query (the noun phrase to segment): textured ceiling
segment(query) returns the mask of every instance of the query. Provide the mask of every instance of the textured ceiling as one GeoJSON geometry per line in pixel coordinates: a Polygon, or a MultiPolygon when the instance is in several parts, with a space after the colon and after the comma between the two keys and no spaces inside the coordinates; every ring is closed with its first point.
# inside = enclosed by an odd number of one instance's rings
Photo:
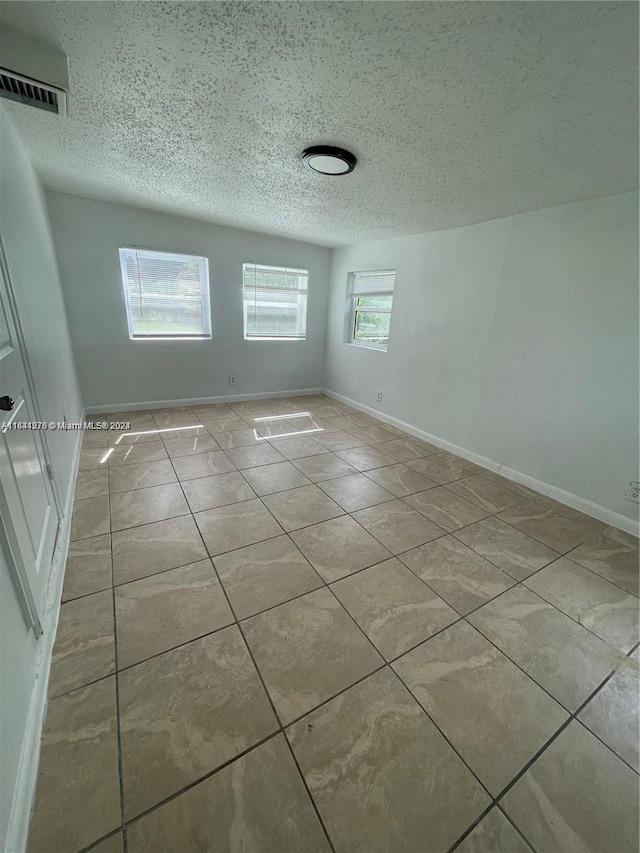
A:
{"type": "Polygon", "coordinates": [[[454,227],[548,206],[632,190],[637,186],[638,71],[638,3],[632,2],[57,2],[0,2],[1,22],[61,49],[70,57],[69,118],[63,119],[3,101],[46,187],[66,192],[130,203],[331,245],[454,227]],[[305,145],[325,142],[349,148],[360,158],[354,174],[340,178],[323,177],[305,170],[298,158],[305,145]]]}

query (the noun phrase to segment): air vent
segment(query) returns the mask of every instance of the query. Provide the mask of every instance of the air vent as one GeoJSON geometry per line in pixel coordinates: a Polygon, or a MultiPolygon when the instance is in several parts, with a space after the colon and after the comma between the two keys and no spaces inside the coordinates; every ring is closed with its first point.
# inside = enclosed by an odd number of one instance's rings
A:
{"type": "Polygon", "coordinates": [[[66,116],[66,94],[64,90],[18,74],[5,68],[0,68],[0,97],[18,102],[62,116],[66,116]]]}

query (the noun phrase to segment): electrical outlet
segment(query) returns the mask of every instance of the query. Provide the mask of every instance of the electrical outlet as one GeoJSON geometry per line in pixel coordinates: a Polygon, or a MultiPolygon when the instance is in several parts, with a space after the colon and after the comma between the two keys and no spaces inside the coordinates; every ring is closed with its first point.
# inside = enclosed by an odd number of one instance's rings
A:
{"type": "Polygon", "coordinates": [[[625,491],[625,497],[630,500],[640,503],[640,482],[636,481],[631,481],[625,491]]]}
{"type": "Polygon", "coordinates": [[[229,376],[229,385],[231,386],[235,386],[236,384],[236,377],[234,376],[229,376]]]}
{"type": "Polygon", "coordinates": [[[376,400],[377,402],[381,402],[383,397],[383,392],[381,391],[377,391],[376,394],[376,400]]]}

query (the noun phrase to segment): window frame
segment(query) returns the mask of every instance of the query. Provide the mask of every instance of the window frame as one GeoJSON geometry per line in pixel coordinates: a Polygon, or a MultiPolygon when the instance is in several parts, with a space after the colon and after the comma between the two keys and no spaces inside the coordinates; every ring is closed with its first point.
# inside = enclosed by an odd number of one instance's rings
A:
{"type": "Polygon", "coordinates": [[[257,341],[262,342],[303,342],[307,340],[308,300],[310,271],[301,267],[269,264],[254,261],[245,261],[242,265],[242,304],[243,326],[243,339],[247,342],[257,341]],[[291,289],[292,293],[305,296],[304,320],[304,335],[292,337],[286,336],[260,336],[247,334],[248,306],[249,304],[245,298],[245,271],[247,267],[251,267],[288,273],[305,274],[307,283],[305,291],[291,289]]]}
{"type": "Polygon", "coordinates": [[[395,294],[395,282],[397,274],[397,269],[376,269],[372,270],[357,270],[348,274],[348,296],[350,303],[348,338],[347,343],[351,345],[381,352],[388,352],[390,333],[390,321],[393,309],[393,298],[395,294]],[[394,275],[394,285],[391,294],[385,294],[391,296],[392,304],[389,309],[377,308],[358,308],[357,303],[358,299],[368,294],[354,294],[354,288],[357,275],[371,275],[375,274],[382,275],[394,275]],[[357,315],[359,311],[365,313],[389,314],[389,333],[386,345],[368,342],[360,340],[355,337],[356,331],[357,315]]]}
{"type": "Polygon", "coordinates": [[[188,342],[212,340],[212,317],[209,268],[209,258],[204,255],[195,255],[163,250],[144,248],[137,246],[121,246],[118,250],[119,255],[122,292],[124,300],[129,340],[134,341],[190,341],[188,342]],[[141,334],[134,331],[132,315],[127,284],[125,252],[145,253],[153,255],[178,257],[199,262],[201,266],[201,301],[202,309],[201,313],[203,331],[203,335],[169,334],[141,334]]]}

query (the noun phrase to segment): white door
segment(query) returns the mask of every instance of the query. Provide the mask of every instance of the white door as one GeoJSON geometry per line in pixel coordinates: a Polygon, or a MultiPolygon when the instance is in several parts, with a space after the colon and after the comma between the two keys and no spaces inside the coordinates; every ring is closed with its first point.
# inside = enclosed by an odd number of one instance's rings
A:
{"type": "Polygon", "coordinates": [[[15,578],[27,620],[38,636],[42,633],[41,622],[59,519],[47,467],[42,433],[35,430],[14,428],[18,423],[35,422],[37,409],[29,389],[27,372],[21,351],[7,283],[0,264],[0,406],[8,405],[5,396],[11,398],[13,404],[10,410],[0,408],[0,514],[4,536],[15,571],[15,578]]]}

